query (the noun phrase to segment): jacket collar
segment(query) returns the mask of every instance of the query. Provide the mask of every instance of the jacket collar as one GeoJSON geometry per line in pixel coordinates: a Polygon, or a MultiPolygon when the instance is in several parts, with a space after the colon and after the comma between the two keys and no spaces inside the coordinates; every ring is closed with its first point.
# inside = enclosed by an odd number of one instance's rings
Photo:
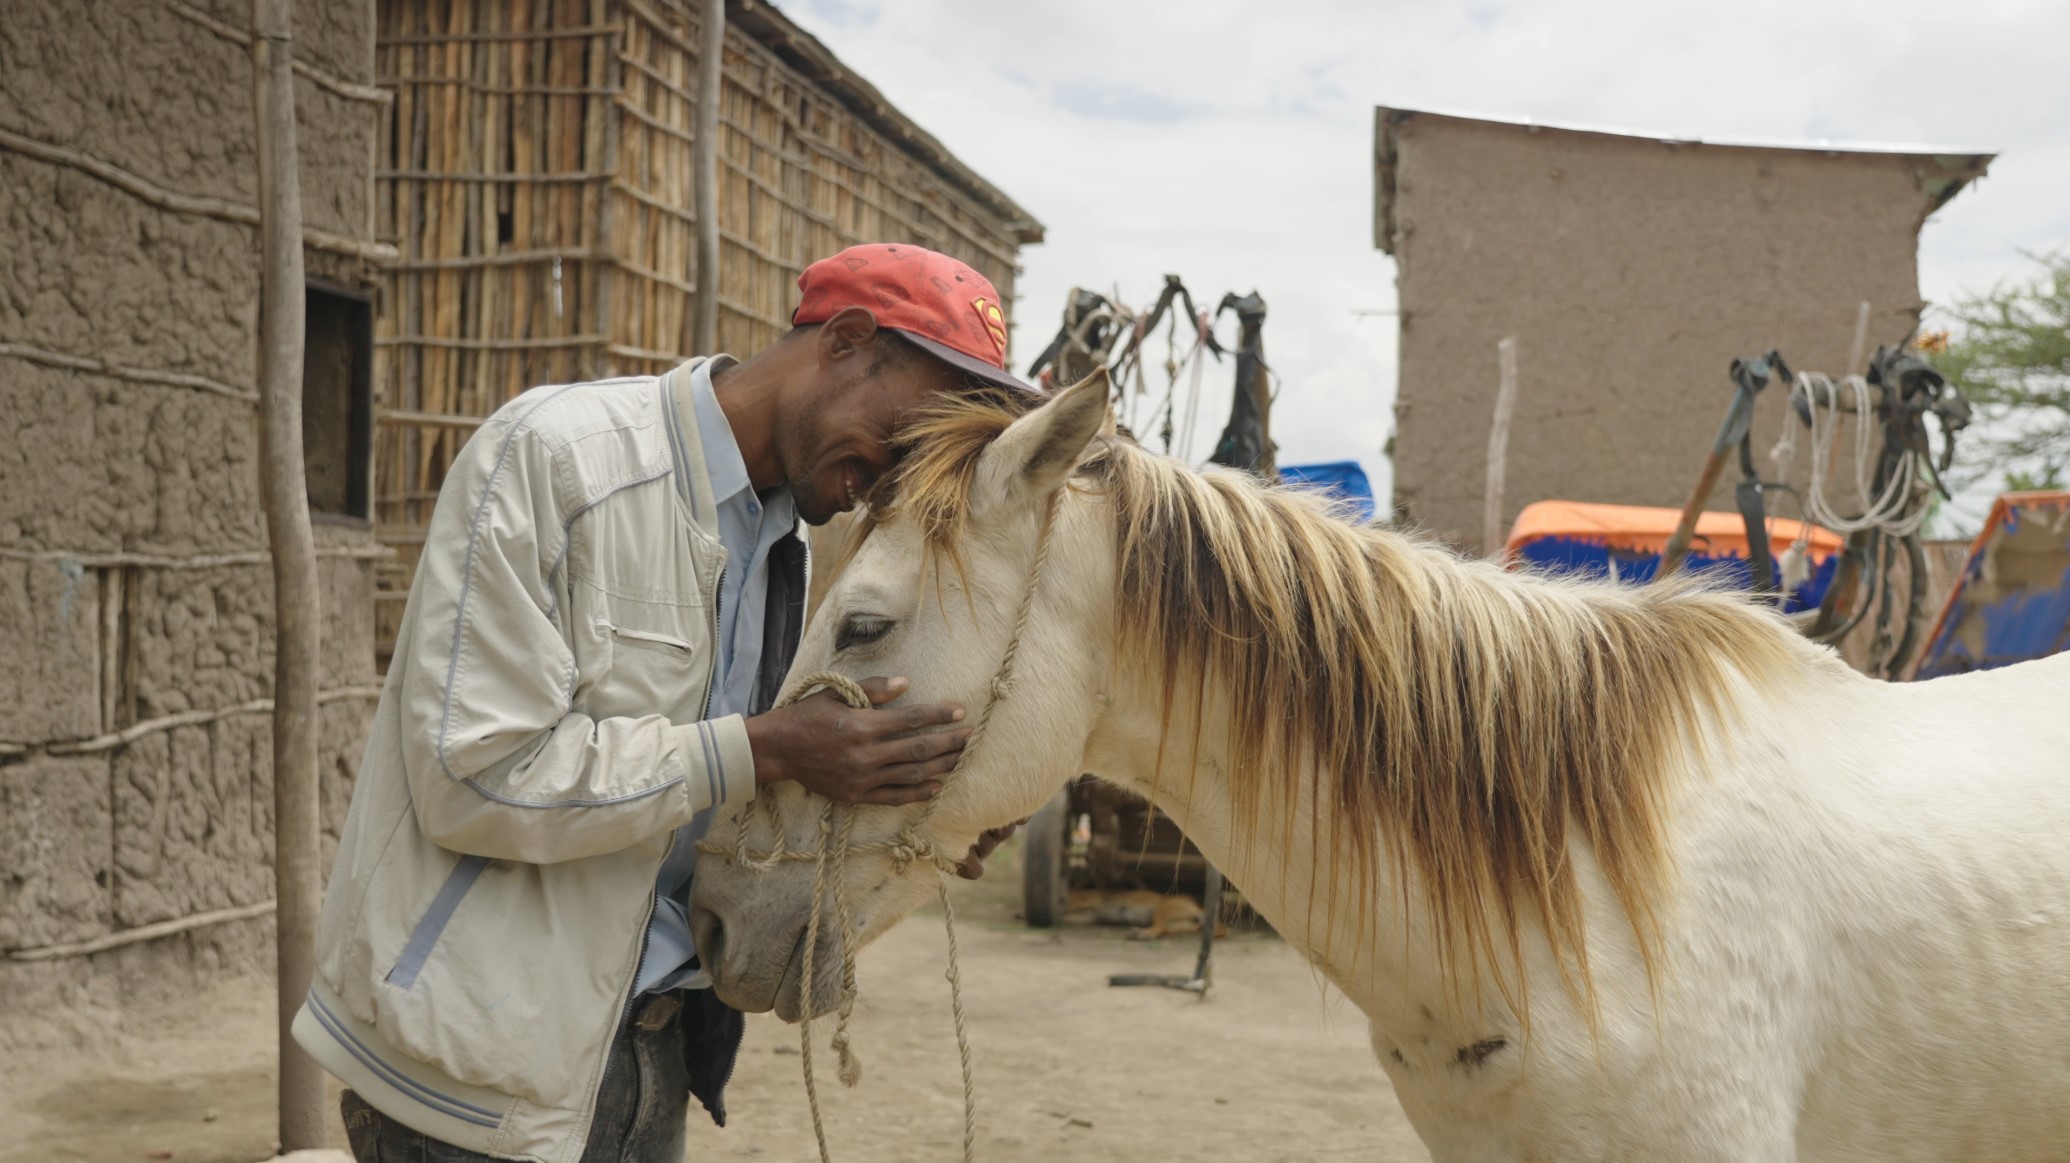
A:
{"type": "Polygon", "coordinates": [[[693,377],[702,376],[708,386],[711,372],[732,366],[738,362],[732,356],[720,355],[713,357],[694,357],[665,374],[661,380],[665,417],[677,468],[676,480],[679,493],[688,505],[694,522],[706,531],[715,533],[717,526],[717,500],[710,477],[711,469],[704,454],[694,395],[693,377]]]}
{"type": "Polygon", "coordinates": [[[697,437],[705,460],[706,474],[715,502],[722,505],[744,492],[752,492],[751,478],[726,415],[718,402],[710,380],[708,363],[688,377],[698,429],[697,437]]]}

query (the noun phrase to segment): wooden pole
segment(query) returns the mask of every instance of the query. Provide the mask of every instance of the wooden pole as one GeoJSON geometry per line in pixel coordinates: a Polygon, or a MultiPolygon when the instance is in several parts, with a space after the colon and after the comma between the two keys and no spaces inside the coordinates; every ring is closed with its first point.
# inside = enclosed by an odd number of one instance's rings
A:
{"type": "Polygon", "coordinates": [[[1731,373],[1736,385],[1735,394],[1707,457],[1695,488],[1685,503],[1676,527],[1664,547],[1655,578],[1661,580],[1673,575],[1684,563],[1692,545],[1695,527],[1722,472],[1731,449],[1747,439],[1758,392],[1774,375],[1787,382],[1791,377],[1778,352],[1771,352],[1751,361],[1733,360],[1731,373]]]}
{"type": "Polygon", "coordinates": [[[1695,488],[1683,505],[1683,510],[1675,523],[1675,532],[1668,534],[1668,543],[1660,552],[1660,568],[1653,572],[1656,579],[1672,576],[1689,556],[1689,542],[1695,539],[1695,521],[1704,514],[1704,505],[1710,502],[1710,494],[1718,485],[1718,474],[1724,473],[1724,456],[1733,446],[1727,436],[1739,420],[1742,397],[1735,397],[1732,408],[1724,416],[1724,426],[1718,427],[1718,438],[1710,446],[1710,455],[1704,458],[1704,471],[1695,478],[1695,488]]]}
{"type": "Polygon", "coordinates": [[[694,152],[695,209],[697,230],[693,329],[690,354],[711,355],[717,347],[717,317],[720,256],[717,174],[717,142],[722,83],[725,22],[725,0],[704,0],[702,7],[702,33],[699,60],[699,94],[694,152]]]}
{"type": "Polygon", "coordinates": [[[261,309],[259,354],[261,483],[273,562],[276,642],[273,727],[274,851],[279,1037],[279,1136],[282,1152],[322,1147],[324,1138],[322,1071],[289,1037],[313,975],[317,918],[320,905],[318,761],[319,578],[307,501],[302,428],[302,394],[306,294],[291,44],[291,0],[252,0],[255,113],[261,222],[261,309]]]}
{"type": "MultiPolygon", "coordinates": [[[[1866,375],[1868,331],[1871,317],[1871,303],[1865,299],[1859,303],[1850,353],[1845,375],[1866,375]]],[[[1830,448],[1825,473],[1828,480],[1834,477],[1841,447],[1849,443],[1847,439],[1837,437],[1830,448]]],[[[1851,422],[1835,416],[1835,425],[1870,423],[1869,416],[1855,416],[1851,422]]],[[[1853,413],[1851,402],[1846,408],[1838,407],[1838,392],[1835,392],[1835,411],[1853,413]]],[[[1851,557],[1843,566],[1842,572],[1853,576],[1848,567],[1855,562],[1851,557]]],[[[1869,498],[1864,497],[1859,500],[1865,507],[1869,498]]]]}
{"type": "Polygon", "coordinates": [[[1507,450],[1517,391],[1516,342],[1514,337],[1505,337],[1497,342],[1499,385],[1489,434],[1486,458],[1486,481],[1484,497],[1483,555],[1491,560],[1500,559],[1506,542],[1506,531],[1503,521],[1507,450]]]}
{"type": "Polygon", "coordinates": [[[1855,329],[1846,374],[1851,375],[1862,374],[1866,371],[1865,362],[1867,351],[1867,338],[1872,306],[1868,300],[1859,302],[1855,329]]]}
{"type": "MultiPolygon", "coordinates": [[[[1859,531],[1849,536],[1845,553],[1807,634],[1815,641],[1822,641],[1852,617],[1860,586],[1863,563],[1872,548],[1873,534],[1869,531],[1859,531]]],[[[1859,302],[1855,328],[1846,375],[1864,374],[1871,307],[1869,300],[1859,302]]],[[[1835,438],[1829,451],[1826,473],[1830,479],[1836,469],[1840,450],[1847,440],[1835,438]]],[[[1834,416],[1835,424],[1863,424],[1872,422],[1870,415],[1854,415],[1851,421],[1834,416]]],[[[1842,648],[1845,636],[1830,644],[1842,648]]],[[[1853,412],[1851,407],[1834,411],[1853,412]]]]}

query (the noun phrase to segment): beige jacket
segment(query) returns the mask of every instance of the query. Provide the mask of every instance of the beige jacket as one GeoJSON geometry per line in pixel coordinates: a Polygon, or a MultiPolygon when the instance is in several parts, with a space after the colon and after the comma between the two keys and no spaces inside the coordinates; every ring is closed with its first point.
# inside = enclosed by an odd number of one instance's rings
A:
{"type": "Polygon", "coordinates": [[[603,1068],[643,951],[656,876],[677,828],[707,806],[754,793],[753,763],[741,717],[703,721],[715,660],[716,592],[724,561],[684,365],[668,375],[536,388],[503,407],[467,443],[440,494],[352,800],[321,919],[317,979],[293,1029],[297,1042],[379,1110],[442,1141],[503,1157],[570,1162],[581,1154],[603,1068]]]}

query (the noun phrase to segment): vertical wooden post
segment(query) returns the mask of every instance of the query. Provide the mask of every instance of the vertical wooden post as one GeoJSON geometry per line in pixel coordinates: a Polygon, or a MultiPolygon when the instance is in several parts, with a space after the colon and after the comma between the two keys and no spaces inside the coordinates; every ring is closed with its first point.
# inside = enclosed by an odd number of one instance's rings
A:
{"type": "MultiPolygon", "coordinates": [[[[585,122],[598,128],[601,139],[601,171],[611,176],[597,187],[598,211],[589,227],[595,230],[591,247],[598,257],[588,260],[595,280],[593,333],[600,337],[594,362],[599,377],[627,374],[637,369],[609,354],[613,343],[628,342],[623,324],[636,295],[628,290],[625,304],[614,301],[619,285],[630,283],[617,264],[624,255],[633,254],[636,243],[617,239],[616,204],[620,199],[622,133],[629,114],[613,100],[598,96],[586,100],[585,122]]],[[[602,78],[602,87],[615,91],[623,88],[622,54],[629,51],[629,31],[606,32],[591,40],[591,76],[602,78]]],[[[628,213],[632,236],[640,236],[639,213],[628,213]]],[[[640,337],[629,340],[637,346],[657,346],[640,337]]],[[[643,326],[652,328],[651,318],[643,326]]]]}
{"type": "Polygon", "coordinates": [[[279,1036],[279,1134],[282,1151],[322,1147],[324,1135],[322,1072],[293,1042],[288,1032],[313,976],[317,917],[320,906],[317,685],[320,642],[319,582],[307,498],[301,426],[306,294],[291,44],[292,0],[252,0],[255,117],[261,218],[261,305],[259,354],[261,482],[274,574],[276,641],[273,726],[274,850],[279,1036]]]}
{"type": "Polygon", "coordinates": [[[1506,531],[1503,521],[1507,449],[1517,390],[1516,341],[1514,337],[1505,337],[1497,342],[1499,385],[1487,444],[1484,504],[1483,552],[1491,560],[1500,558],[1506,541],[1506,531]]]}
{"type": "MultiPolygon", "coordinates": [[[[1866,375],[1868,354],[1868,333],[1871,316],[1871,303],[1865,299],[1859,303],[1848,363],[1843,374],[1849,376],[1866,375]]],[[[1832,420],[1843,429],[1832,442],[1824,472],[1828,481],[1835,478],[1840,450],[1843,446],[1851,446],[1852,433],[1845,431],[1845,426],[1871,423],[1871,417],[1836,410],[1832,420]]],[[[1851,580],[1856,572],[1851,567],[1859,560],[1851,556],[1843,564],[1841,572],[1851,580]]],[[[1857,502],[1866,507],[1869,497],[1860,497],[1857,502]]],[[[1785,423],[1791,422],[1791,418],[1786,416],[1785,423]]]]}
{"type": "Polygon", "coordinates": [[[703,0],[699,68],[699,94],[694,151],[695,210],[697,230],[694,320],[690,354],[709,355],[716,353],[719,273],[719,216],[716,157],[723,72],[725,0],[703,0]]]}
{"type": "Polygon", "coordinates": [[[1866,370],[1865,361],[1867,354],[1867,340],[1871,311],[1871,303],[1865,300],[1859,303],[1856,322],[1850,354],[1845,374],[1852,375],[1863,374],[1866,370]]]}

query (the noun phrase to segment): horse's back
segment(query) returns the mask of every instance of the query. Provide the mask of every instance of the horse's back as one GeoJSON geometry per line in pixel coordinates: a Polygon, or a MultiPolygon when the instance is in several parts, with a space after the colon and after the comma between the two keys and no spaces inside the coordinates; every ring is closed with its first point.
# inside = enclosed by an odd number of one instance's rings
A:
{"type": "MultiPolygon", "coordinates": [[[[1652,1158],[1718,1162],[2070,1161],[2070,809],[2070,657],[1917,685],[1868,681],[1826,657],[1807,667],[1802,681],[1749,682],[1756,706],[1721,735],[1725,760],[1685,782],[1670,818],[1676,883],[1665,909],[1661,974],[1648,975],[1624,914],[1585,847],[1572,853],[1591,904],[1590,960],[1601,1022],[1594,1027],[1556,983],[1534,990],[1530,1041],[1501,1028],[1503,1050],[1481,1057],[1471,1029],[1425,1038],[1412,998],[1375,1011],[1375,1048],[1434,1157],[1447,1163],[1520,1158],[1652,1158]]],[[[1558,982],[1558,965],[1541,955],[1531,981],[1558,982]]]]}
{"type": "Polygon", "coordinates": [[[1831,780],[1822,801],[1834,814],[1809,838],[1828,854],[1822,876],[1807,884],[1810,961],[1822,984],[1813,1014],[1799,1140],[1803,1158],[1975,1159],[2070,1159],[2070,918],[2070,657],[2057,657],[1994,671],[1878,689],[1864,722],[1834,724],[1835,744],[1822,749],[1832,770],[1805,775],[1831,780]]]}

